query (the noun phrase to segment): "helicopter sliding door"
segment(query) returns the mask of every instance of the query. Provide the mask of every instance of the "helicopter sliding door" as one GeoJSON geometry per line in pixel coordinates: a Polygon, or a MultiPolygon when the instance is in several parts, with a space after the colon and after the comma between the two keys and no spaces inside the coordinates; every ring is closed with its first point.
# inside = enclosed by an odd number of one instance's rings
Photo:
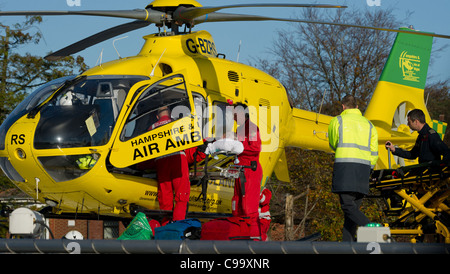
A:
{"type": "Polygon", "coordinates": [[[122,125],[121,131],[113,146],[110,157],[110,161],[112,165],[118,168],[123,168],[148,160],[173,153],[202,144],[203,140],[200,127],[196,118],[195,108],[190,90],[188,90],[185,78],[182,74],[176,74],[154,82],[149,82],[137,90],[136,95],[126,115],[126,119],[122,125]]]}

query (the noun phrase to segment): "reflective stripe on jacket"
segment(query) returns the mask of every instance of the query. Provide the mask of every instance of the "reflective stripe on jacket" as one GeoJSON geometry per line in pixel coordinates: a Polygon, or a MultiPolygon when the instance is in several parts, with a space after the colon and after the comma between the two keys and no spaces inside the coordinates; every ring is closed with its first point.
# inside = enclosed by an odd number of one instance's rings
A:
{"type": "Polygon", "coordinates": [[[328,130],[329,145],[332,150],[336,152],[335,157],[335,163],[357,163],[374,167],[378,159],[378,137],[377,130],[370,121],[363,117],[359,109],[346,109],[338,116],[333,118],[330,122],[328,130]]]}

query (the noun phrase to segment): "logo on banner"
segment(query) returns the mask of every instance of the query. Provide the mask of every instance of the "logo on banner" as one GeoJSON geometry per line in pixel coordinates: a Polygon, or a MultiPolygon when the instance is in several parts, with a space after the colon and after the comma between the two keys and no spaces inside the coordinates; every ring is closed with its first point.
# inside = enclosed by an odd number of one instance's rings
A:
{"type": "Polygon", "coordinates": [[[420,56],[410,54],[406,51],[403,51],[400,56],[399,59],[399,66],[402,70],[403,78],[403,80],[417,82],[419,82],[420,78],[418,75],[419,75],[420,71],[420,56]]]}

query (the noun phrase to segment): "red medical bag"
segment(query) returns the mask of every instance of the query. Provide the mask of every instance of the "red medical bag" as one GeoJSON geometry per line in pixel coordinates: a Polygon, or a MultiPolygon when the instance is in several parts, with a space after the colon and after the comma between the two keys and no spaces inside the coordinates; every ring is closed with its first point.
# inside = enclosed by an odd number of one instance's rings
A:
{"type": "Polygon", "coordinates": [[[241,217],[229,217],[225,218],[220,218],[209,221],[203,224],[201,234],[201,240],[250,240],[250,226],[249,219],[241,217]]]}

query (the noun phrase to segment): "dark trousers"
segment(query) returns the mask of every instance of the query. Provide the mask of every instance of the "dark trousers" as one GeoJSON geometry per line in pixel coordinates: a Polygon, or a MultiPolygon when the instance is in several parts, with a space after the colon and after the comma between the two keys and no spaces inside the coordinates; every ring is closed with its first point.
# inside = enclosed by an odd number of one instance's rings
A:
{"type": "Polygon", "coordinates": [[[363,198],[364,198],[364,194],[352,192],[348,193],[339,193],[341,208],[343,210],[344,216],[343,237],[343,241],[355,241],[355,237],[358,226],[364,226],[371,222],[360,210],[360,206],[363,198]]]}

